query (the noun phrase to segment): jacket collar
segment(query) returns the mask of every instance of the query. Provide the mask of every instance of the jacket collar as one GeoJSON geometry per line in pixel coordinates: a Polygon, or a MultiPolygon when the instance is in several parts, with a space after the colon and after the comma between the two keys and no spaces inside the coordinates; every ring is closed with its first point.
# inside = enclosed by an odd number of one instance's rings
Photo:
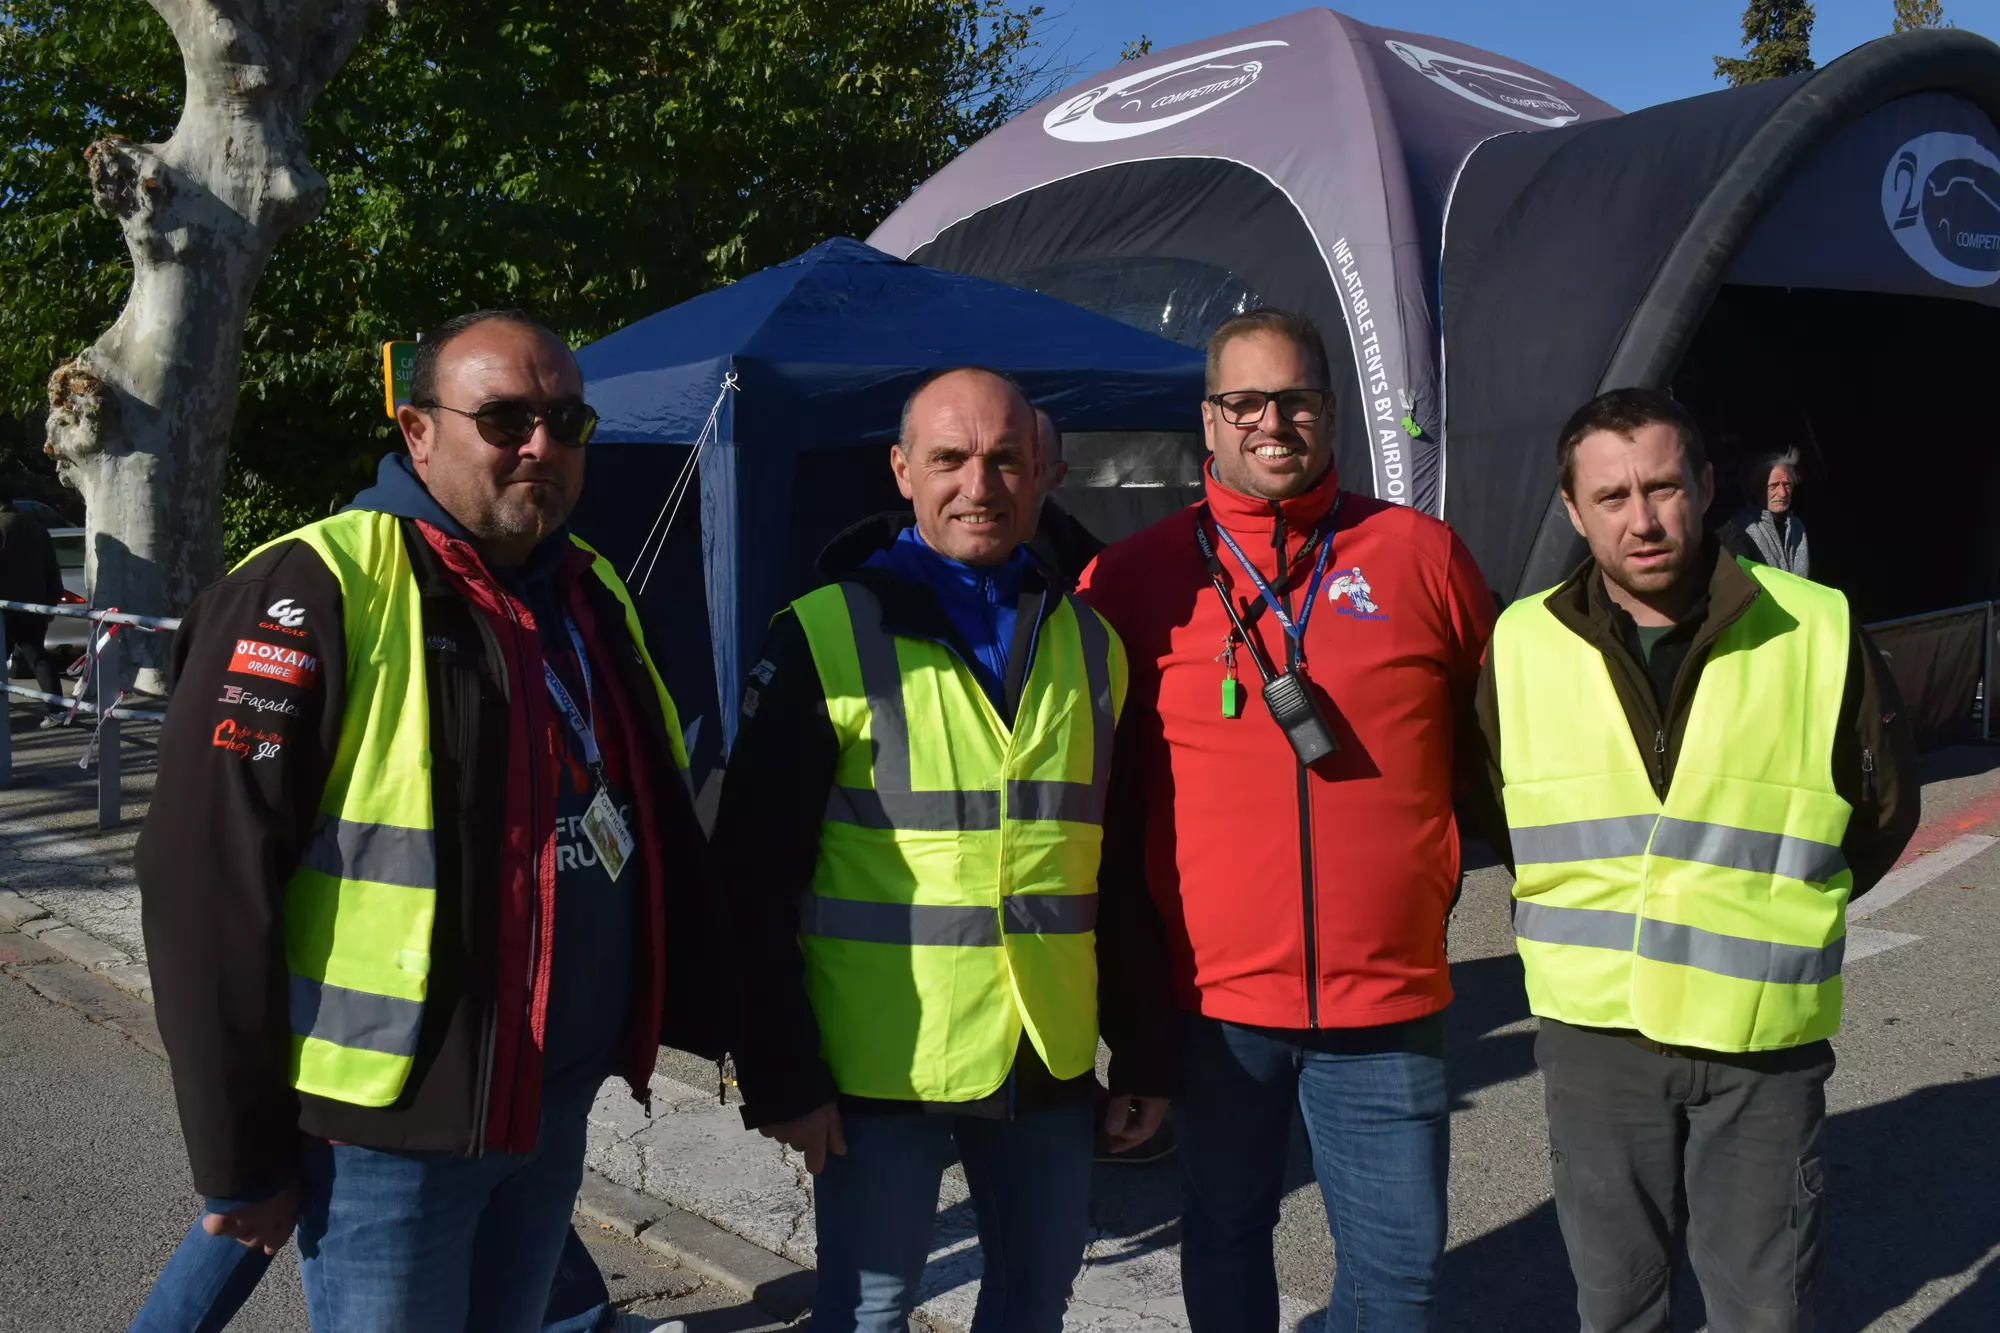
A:
{"type": "MultiPolygon", "coordinates": [[[[1568,578],[1544,599],[1555,619],[1597,646],[1622,645],[1623,638],[1611,613],[1615,605],[1605,593],[1599,567],[1593,558],[1587,558],[1568,578]]],[[[1713,533],[1704,536],[1700,559],[1709,566],[1705,612],[1692,642],[1698,648],[1707,644],[1744,614],[1763,590],[1741,567],[1734,558],[1723,554],[1713,533]]]]}
{"type": "Polygon", "coordinates": [[[1261,536],[1268,541],[1274,518],[1282,518],[1286,529],[1300,533],[1309,532],[1331,509],[1338,491],[1338,468],[1330,461],[1322,476],[1302,493],[1282,500],[1272,501],[1244,494],[1223,484],[1215,475],[1212,457],[1203,464],[1203,479],[1207,503],[1216,521],[1235,535],[1261,536]]]}

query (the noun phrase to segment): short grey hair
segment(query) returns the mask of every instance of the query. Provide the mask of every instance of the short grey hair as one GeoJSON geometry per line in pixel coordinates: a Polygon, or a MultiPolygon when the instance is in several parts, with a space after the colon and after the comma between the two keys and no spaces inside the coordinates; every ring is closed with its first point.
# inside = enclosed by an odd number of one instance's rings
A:
{"type": "Polygon", "coordinates": [[[1032,401],[1017,381],[1005,373],[984,365],[969,364],[934,370],[924,375],[913,388],[905,402],[900,416],[897,446],[907,457],[911,442],[915,404],[924,392],[936,383],[950,376],[966,372],[983,374],[1000,382],[1015,394],[1024,405],[1035,411],[1032,401]]]}

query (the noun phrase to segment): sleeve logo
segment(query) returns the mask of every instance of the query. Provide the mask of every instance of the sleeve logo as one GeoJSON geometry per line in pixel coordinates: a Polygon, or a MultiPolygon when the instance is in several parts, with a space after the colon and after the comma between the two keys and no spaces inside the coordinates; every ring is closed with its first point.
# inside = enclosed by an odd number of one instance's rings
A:
{"type": "Polygon", "coordinates": [[[304,624],[306,617],[305,610],[294,605],[293,599],[285,598],[271,605],[265,613],[282,626],[289,629],[296,629],[304,624]]]}
{"type": "Polygon", "coordinates": [[[310,686],[316,679],[319,663],[317,658],[292,648],[250,639],[237,639],[228,672],[251,675],[300,687],[310,686]]]}

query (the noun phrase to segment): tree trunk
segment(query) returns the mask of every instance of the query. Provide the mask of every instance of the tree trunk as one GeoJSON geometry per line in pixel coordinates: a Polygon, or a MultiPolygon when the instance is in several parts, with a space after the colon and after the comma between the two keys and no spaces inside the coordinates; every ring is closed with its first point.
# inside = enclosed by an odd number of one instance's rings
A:
{"type": "MultiPolygon", "coordinates": [[[[65,483],[82,490],[87,506],[87,578],[93,606],[154,615],[177,615],[221,570],[221,484],[238,391],[241,342],[249,302],[276,242],[322,209],[328,185],[307,160],[303,121],[314,101],[351,53],[377,0],[149,0],[173,32],[185,63],[186,93],[182,116],[166,144],[136,144],[116,136],[93,143],[85,153],[96,203],[120,222],[133,264],[133,285],[118,320],[91,348],[56,369],[49,384],[48,448],[65,483]]],[[[157,688],[166,646],[163,636],[132,634],[125,657],[143,688],[157,688]]]]}

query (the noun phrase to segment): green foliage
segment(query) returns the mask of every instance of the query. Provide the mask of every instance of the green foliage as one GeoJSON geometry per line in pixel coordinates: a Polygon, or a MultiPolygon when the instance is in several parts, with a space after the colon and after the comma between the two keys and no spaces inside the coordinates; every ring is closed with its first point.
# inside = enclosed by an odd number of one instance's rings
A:
{"type": "Polygon", "coordinates": [[[1715,74],[1735,87],[1814,70],[1810,50],[1810,38],[1816,12],[1812,0],[1750,0],[1742,20],[1743,42],[1748,54],[1741,58],[1714,57],[1715,74]]]}
{"type": "Polygon", "coordinates": [[[1952,23],[1944,18],[1941,0],[1894,0],[1895,17],[1893,31],[1898,33],[1915,30],[1953,27],[1952,23]]]}
{"type": "Polygon", "coordinates": [[[1126,43],[1121,49],[1120,58],[1121,63],[1141,58],[1151,53],[1153,49],[1153,43],[1149,36],[1142,33],[1136,41],[1126,43]]]}
{"type": "MultiPolygon", "coordinates": [[[[269,526],[258,515],[320,514],[363,484],[393,437],[381,400],[379,346],[474,307],[524,306],[578,344],[839,234],[861,236],[961,149],[1042,94],[1043,70],[1031,62],[1041,7],[1008,0],[424,0],[393,21],[381,13],[308,120],[312,160],[332,186],[323,216],[279,244],[248,317],[230,477],[230,555],[269,526]]],[[[0,0],[0,322],[0,417],[33,418],[43,409],[49,370],[93,341],[117,314],[131,276],[122,237],[90,200],[82,149],[107,133],[156,142],[171,133],[184,86],[174,41],[143,0],[0,0]]]]}

